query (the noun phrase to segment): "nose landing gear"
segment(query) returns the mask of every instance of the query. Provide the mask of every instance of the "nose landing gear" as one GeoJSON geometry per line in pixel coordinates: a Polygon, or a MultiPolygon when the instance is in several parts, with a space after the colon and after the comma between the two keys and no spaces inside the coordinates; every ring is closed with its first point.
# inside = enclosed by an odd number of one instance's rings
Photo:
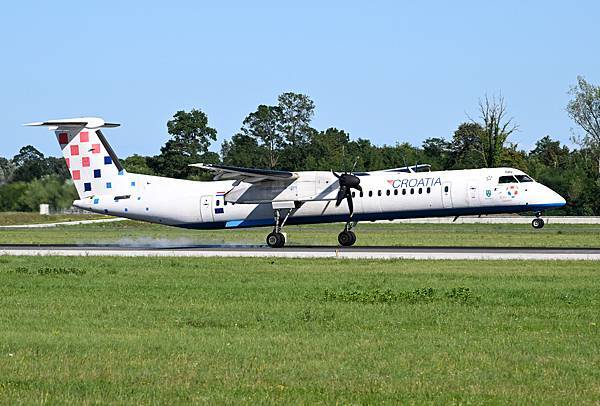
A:
{"type": "Polygon", "coordinates": [[[541,212],[537,212],[536,214],[535,212],[536,217],[537,218],[533,219],[531,223],[533,228],[536,229],[540,229],[544,227],[545,223],[543,219],[541,217],[542,213],[541,212]]]}

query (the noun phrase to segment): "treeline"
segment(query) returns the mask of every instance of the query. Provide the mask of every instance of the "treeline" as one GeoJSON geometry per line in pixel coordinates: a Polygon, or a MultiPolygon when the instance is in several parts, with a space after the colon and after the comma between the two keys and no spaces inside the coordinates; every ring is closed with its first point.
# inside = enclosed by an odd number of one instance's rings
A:
{"type": "MultiPolygon", "coordinates": [[[[454,132],[447,137],[427,138],[419,147],[401,141],[393,145],[375,145],[368,139],[353,139],[342,129],[332,128],[317,130],[311,125],[315,104],[308,96],[295,93],[282,93],[274,105],[261,105],[246,117],[238,133],[222,143],[220,154],[208,150],[217,137],[217,131],[209,126],[207,114],[199,110],[178,111],[167,124],[169,139],[155,156],[133,155],[121,161],[129,172],[207,181],[211,175],[188,166],[192,163],[223,163],[228,165],[291,170],[373,170],[425,163],[431,164],[433,170],[443,170],[506,166],[521,169],[567,198],[568,205],[554,214],[600,215],[600,87],[592,85],[579,76],[577,85],[571,89],[572,98],[565,110],[582,130],[583,136],[574,139],[577,148],[572,149],[547,135],[538,140],[532,150],[526,151],[510,138],[518,127],[507,114],[506,103],[502,97],[484,97],[479,104],[478,119],[459,124],[454,132]]],[[[36,210],[39,203],[49,203],[55,207],[67,207],[76,195],[63,160],[44,156],[32,146],[26,146],[11,160],[0,157],[0,210],[36,210]]]]}
{"type": "Polygon", "coordinates": [[[70,179],[70,175],[63,158],[46,157],[32,146],[24,146],[16,156],[11,159],[0,157],[0,211],[38,211],[40,203],[48,203],[54,208],[66,208],[71,206],[73,200],[77,198],[77,193],[70,179]]]}

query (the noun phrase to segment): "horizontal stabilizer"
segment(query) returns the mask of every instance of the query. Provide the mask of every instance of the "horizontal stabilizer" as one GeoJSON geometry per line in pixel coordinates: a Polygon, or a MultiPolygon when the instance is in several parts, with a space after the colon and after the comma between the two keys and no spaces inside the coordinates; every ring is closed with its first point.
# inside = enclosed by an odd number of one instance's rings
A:
{"type": "Polygon", "coordinates": [[[64,119],[51,120],[40,122],[34,122],[25,124],[23,125],[30,126],[38,126],[61,127],[83,127],[91,129],[102,128],[112,128],[117,127],[121,124],[113,123],[106,123],[102,118],[94,117],[82,117],[78,118],[64,119]]]}

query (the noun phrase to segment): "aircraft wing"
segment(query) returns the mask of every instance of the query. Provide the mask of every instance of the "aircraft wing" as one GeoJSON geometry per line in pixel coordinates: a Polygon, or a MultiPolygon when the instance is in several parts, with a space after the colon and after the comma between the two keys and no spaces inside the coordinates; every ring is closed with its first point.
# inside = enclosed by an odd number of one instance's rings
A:
{"type": "Polygon", "coordinates": [[[197,164],[191,164],[190,166],[201,168],[215,173],[214,180],[238,180],[250,183],[255,183],[267,181],[291,181],[298,178],[298,174],[293,172],[285,171],[250,168],[246,168],[215,164],[207,164],[199,163],[197,164]]]}

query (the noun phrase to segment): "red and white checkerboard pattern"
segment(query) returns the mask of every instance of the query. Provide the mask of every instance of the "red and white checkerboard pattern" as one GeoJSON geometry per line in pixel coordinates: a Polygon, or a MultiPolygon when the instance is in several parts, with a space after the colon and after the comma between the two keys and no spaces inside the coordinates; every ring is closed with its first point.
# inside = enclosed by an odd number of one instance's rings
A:
{"type": "Polygon", "coordinates": [[[98,136],[95,130],[85,129],[79,130],[71,128],[57,128],[56,135],[80,198],[97,195],[114,194],[115,189],[126,183],[115,165],[98,136]]]}

